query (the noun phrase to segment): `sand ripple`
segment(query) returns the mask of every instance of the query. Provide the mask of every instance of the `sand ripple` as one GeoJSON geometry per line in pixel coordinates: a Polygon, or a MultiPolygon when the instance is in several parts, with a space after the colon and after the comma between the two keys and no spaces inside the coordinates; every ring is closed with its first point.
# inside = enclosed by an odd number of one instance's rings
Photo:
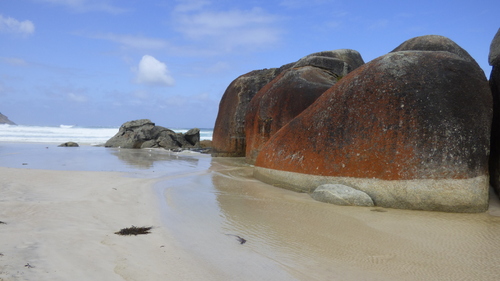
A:
{"type": "Polygon", "coordinates": [[[294,280],[496,280],[500,274],[500,218],[487,214],[457,214],[406,210],[384,209],[372,212],[373,208],[335,206],[314,201],[308,195],[296,193],[266,185],[252,178],[252,168],[244,164],[241,159],[227,159],[213,158],[210,173],[161,182],[167,198],[165,213],[167,222],[174,225],[174,233],[187,248],[213,265],[222,276],[242,280],[294,280]],[[245,238],[248,242],[241,246],[234,238],[222,235],[226,233],[235,234],[245,238]]]}

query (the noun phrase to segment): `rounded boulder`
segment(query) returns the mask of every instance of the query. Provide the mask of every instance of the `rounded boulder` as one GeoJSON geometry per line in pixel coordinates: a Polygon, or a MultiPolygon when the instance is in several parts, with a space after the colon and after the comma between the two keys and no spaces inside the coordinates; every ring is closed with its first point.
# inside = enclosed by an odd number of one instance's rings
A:
{"type": "Polygon", "coordinates": [[[377,205],[385,207],[462,212],[481,212],[488,207],[488,161],[492,112],[492,97],[486,78],[475,63],[448,51],[397,51],[378,58],[358,68],[344,77],[301,114],[286,125],[270,138],[257,157],[255,176],[264,181],[308,192],[319,183],[345,183],[368,194],[377,205]]]}
{"type": "Polygon", "coordinates": [[[257,70],[244,74],[233,80],[224,93],[219,105],[219,108],[213,132],[212,142],[213,148],[212,155],[223,157],[240,157],[245,156],[246,145],[245,132],[245,116],[249,102],[261,88],[277,76],[281,70],[277,68],[257,70]]]}
{"type": "Polygon", "coordinates": [[[355,189],[349,186],[344,185],[340,184],[326,184],[318,187],[311,193],[311,197],[316,200],[322,202],[343,206],[363,206],[370,207],[375,205],[369,195],[364,192],[355,189]]]}

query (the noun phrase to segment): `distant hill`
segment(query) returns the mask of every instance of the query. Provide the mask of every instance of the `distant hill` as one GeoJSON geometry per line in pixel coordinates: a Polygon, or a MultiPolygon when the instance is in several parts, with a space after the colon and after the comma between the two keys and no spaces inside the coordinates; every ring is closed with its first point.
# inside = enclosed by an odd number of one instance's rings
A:
{"type": "Polygon", "coordinates": [[[5,124],[16,125],[15,123],[8,119],[8,117],[0,113],[0,124],[5,124]]]}

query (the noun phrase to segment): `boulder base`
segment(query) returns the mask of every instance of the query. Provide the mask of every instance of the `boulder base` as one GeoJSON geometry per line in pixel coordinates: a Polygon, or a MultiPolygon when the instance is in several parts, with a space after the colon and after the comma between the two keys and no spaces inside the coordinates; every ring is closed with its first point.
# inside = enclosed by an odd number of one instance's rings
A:
{"type": "Polygon", "coordinates": [[[254,177],[264,182],[283,188],[299,192],[311,193],[319,186],[325,184],[339,184],[351,186],[369,195],[375,206],[390,208],[467,213],[485,212],[488,208],[489,184],[489,178],[485,175],[467,179],[443,179],[439,180],[433,179],[407,180],[384,180],[372,178],[334,177],[312,175],[255,167],[254,177]]]}

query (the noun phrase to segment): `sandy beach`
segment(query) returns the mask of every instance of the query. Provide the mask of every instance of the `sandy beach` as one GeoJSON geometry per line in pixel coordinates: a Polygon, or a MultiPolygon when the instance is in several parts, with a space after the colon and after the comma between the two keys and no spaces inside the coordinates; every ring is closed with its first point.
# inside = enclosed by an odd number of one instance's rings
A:
{"type": "Polygon", "coordinates": [[[307,195],[276,188],[255,180],[252,176],[253,168],[239,158],[218,158],[192,153],[168,153],[164,151],[106,149],[97,147],[58,148],[53,145],[29,144],[24,145],[0,143],[0,222],[0,280],[497,280],[500,273],[500,203],[492,195],[489,212],[477,214],[460,214],[359,207],[342,207],[316,202],[307,195]],[[132,226],[153,226],[150,235],[120,236],[114,232],[132,226]],[[243,245],[239,237],[246,241],[243,245]]]}

